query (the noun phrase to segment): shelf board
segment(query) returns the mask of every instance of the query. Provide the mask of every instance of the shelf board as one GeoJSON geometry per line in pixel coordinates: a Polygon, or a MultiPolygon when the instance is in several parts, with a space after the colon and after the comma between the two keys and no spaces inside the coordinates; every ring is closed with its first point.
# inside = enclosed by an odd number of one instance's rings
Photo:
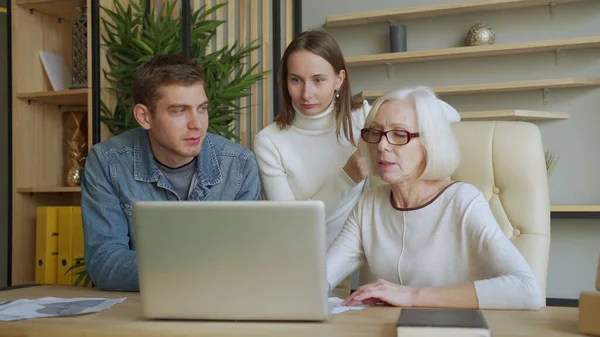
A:
{"type": "Polygon", "coordinates": [[[600,36],[592,36],[573,38],[514,43],[488,45],[480,46],[469,46],[440,49],[377,54],[346,57],[345,60],[347,66],[363,66],[428,61],[495,56],[503,55],[522,54],[551,51],[575,49],[580,49],[600,47],[600,36]]]}
{"type": "Polygon", "coordinates": [[[600,205],[553,205],[555,206],[551,206],[551,211],[554,212],[600,212],[600,205]]]}
{"type": "Polygon", "coordinates": [[[7,13],[7,8],[3,7],[0,7],[0,13],[7,13]]]}
{"type": "Polygon", "coordinates": [[[17,98],[25,100],[29,100],[43,103],[47,103],[68,106],[72,106],[76,105],[83,106],[88,104],[88,88],[82,88],[80,89],[73,89],[57,91],[52,91],[34,92],[17,94],[17,98]]]}
{"type": "Polygon", "coordinates": [[[558,4],[579,2],[587,0],[482,0],[474,1],[470,0],[460,2],[412,7],[408,7],[396,9],[382,10],[327,16],[325,25],[327,28],[353,25],[368,24],[390,21],[407,20],[453,15],[477,12],[533,7],[550,5],[551,3],[558,4]]]}
{"type": "Polygon", "coordinates": [[[513,110],[504,110],[482,111],[462,112],[460,113],[462,121],[471,120],[526,120],[530,121],[539,120],[554,120],[567,119],[571,116],[567,113],[551,112],[544,111],[524,110],[515,109],[513,110]]]}
{"type": "MultiPolygon", "coordinates": [[[[522,81],[494,83],[475,84],[451,86],[446,86],[430,87],[439,95],[458,95],[484,93],[510,92],[519,91],[544,89],[567,88],[600,86],[600,78],[563,78],[559,79],[550,79],[544,80],[522,81]]],[[[388,90],[368,90],[358,93],[355,97],[369,100],[375,99],[384,94],[388,90]]]]}
{"type": "Polygon", "coordinates": [[[50,15],[62,18],[70,19],[77,18],[81,15],[77,8],[81,2],[80,0],[17,0],[16,5],[24,8],[41,12],[50,15]]]}
{"type": "Polygon", "coordinates": [[[556,205],[551,207],[551,218],[560,219],[600,219],[600,205],[556,205]]]}
{"type": "Polygon", "coordinates": [[[17,192],[20,193],[74,193],[81,192],[81,188],[79,187],[59,186],[61,187],[35,187],[17,188],[17,192]]]}

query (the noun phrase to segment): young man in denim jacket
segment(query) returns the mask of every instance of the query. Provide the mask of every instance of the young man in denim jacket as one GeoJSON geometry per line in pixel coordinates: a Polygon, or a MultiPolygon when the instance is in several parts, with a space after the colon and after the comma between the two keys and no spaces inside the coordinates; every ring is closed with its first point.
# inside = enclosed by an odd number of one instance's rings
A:
{"type": "Polygon", "coordinates": [[[120,291],[139,291],[134,232],[132,220],[132,204],[136,201],[159,200],[259,200],[261,193],[258,172],[254,156],[249,150],[220,136],[208,133],[208,102],[204,87],[204,75],[202,69],[181,55],[159,55],[140,66],[133,79],[134,116],[141,127],[125,132],[106,141],[94,145],[88,155],[81,184],[82,194],[81,204],[84,230],[86,268],[94,284],[100,289],[120,291]]]}

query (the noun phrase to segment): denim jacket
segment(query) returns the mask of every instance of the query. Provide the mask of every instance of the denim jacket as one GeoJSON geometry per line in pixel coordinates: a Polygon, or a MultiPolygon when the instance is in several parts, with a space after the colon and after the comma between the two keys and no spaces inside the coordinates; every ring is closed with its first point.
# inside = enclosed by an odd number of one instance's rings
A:
{"type": "MultiPolygon", "coordinates": [[[[180,200],[170,183],[157,166],[152,153],[147,131],[140,127],[129,131],[93,146],[88,155],[81,184],[82,194],[81,204],[84,232],[86,269],[95,285],[101,289],[123,291],[139,291],[135,242],[132,218],[132,206],[135,201],[180,200]]],[[[247,149],[220,136],[207,133],[203,143],[188,200],[260,200],[261,190],[257,167],[253,153],[247,149]]]]}

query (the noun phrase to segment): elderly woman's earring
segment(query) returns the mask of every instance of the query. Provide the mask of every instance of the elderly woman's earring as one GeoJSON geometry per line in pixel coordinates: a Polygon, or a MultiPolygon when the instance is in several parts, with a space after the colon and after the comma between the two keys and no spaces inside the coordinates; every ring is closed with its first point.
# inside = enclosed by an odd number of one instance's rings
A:
{"type": "Polygon", "coordinates": [[[339,96],[339,90],[336,89],[335,92],[335,97],[338,98],[339,98],[340,94],[339,96]]]}

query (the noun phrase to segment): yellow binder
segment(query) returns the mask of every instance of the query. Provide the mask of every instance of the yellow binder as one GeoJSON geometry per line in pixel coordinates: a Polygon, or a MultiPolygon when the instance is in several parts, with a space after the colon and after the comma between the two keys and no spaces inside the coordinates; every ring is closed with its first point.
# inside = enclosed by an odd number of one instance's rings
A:
{"type": "Polygon", "coordinates": [[[73,244],[72,241],[72,230],[73,226],[72,211],[73,207],[58,207],[58,217],[59,221],[58,226],[58,273],[57,271],[58,284],[71,285],[73,281],[73,271],[66,271],[71,267],[73,258],[72,253],[73,244]]]}
{"type": "MultiPolygon", "coordinates": [[[[81,207],[73,207],[71,215],[72,219],[72,260],[71,265],[75,265],[78,259],[84,258],[84,239],[82,218],[81,211],[81,207]]],[[[77,279],[78,275],[75,275],[84,269],[82,268],[78,268],[74,270],[73,279],[74,282],[77,279]]],[[[83,286],[83,281],[78,285],[83,286]]],[[[91,287],[91,281],[88,285],[88,287],[91,287]]]]}
{"type": "Polygon", "coordinates": [[[35,273],[35,284],[57,284],[58,248],[58,209],[55,207],[37,207],[36,212],[36,250],[35,273]]]}

